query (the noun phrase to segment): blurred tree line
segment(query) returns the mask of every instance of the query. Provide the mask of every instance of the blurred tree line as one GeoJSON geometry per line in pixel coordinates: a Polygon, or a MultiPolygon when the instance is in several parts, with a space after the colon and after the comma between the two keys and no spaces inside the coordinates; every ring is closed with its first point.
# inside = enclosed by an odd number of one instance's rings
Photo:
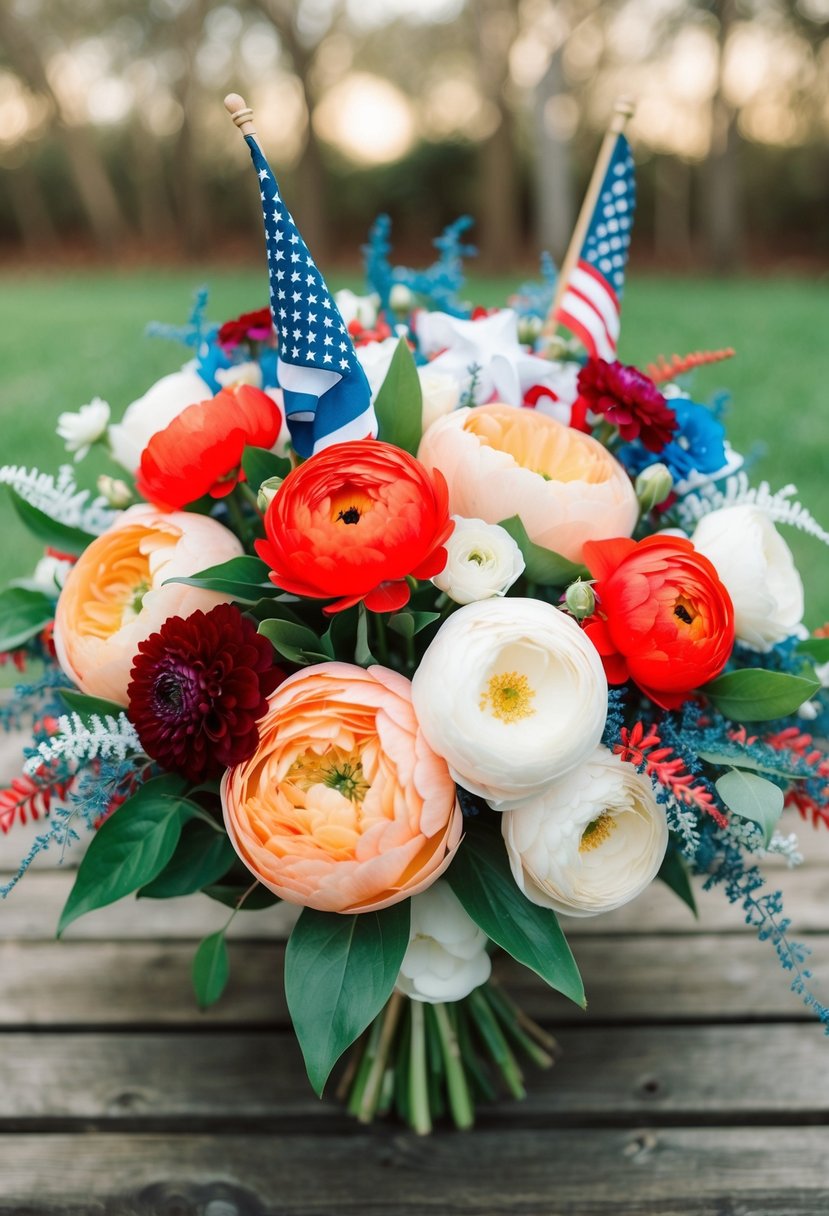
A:
{"type": "Polygon", "coordinates": [[[747,258],[829,260],[829,39],[828,0],[235,0],[4,0],[0,5],[0,254],[47,258],[67,249],[80,256],[234,257],[259,248],[258,196],[251,188],[245,150],[220,104],[223,93],[238,89],[253,104],[262,141],[309,242],[320,257],[351,261],[376,212],[391,213],[398,257],[422,250],[441,227],[461,213],[473,214],[483,267],[507,269],[547,248],[561,259],[614,97],[625,91],[639,99],[630,134],[637,159],[640,202],[634,249],[640,260],[729,271],[747,258]]]}

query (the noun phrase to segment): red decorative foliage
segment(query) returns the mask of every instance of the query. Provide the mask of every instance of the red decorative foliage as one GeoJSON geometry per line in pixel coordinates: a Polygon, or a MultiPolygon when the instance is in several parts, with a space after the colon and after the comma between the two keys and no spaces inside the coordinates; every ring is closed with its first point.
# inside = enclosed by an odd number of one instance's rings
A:
{"type": "Polygon", "coordinates": [[[669,361],[664,355],[657,356],[657,362],[648,364],[646,370],[648,375],[653,382],[658,384],[673,379],[679,375],[697,367],[721,361],[734,356],[736,351],[731,347],[713,351],[699,351],[690,353],[682,357],[674,354],[669,361]]]}
{"type": "Polygon", "coordinates": [[[64,798],[70,782],[53,782],[48,771],[42,770],[35,778],[25,775],[15,778],[7,788],[0,790],[0,831],[6,835],[16,821],[23,825],[28,819],[38,820],[42,816],[48,815],[53,798],[64,798]]]}
{"type": "Polygon", "coordinates": [[[701,784],[695,784],[695,779],[688,771],[683,761],[675,755],[670,747],[662,745],[662,739],[653,727],[645,727],[640,720],[629,730],[623,727],[620,733],[620,741],[612,750],[624,760],[644,769],[656,782],[669,790],[678,801],[711,816],[721,826],[725,826],[728,820],[717,807],[710,791],[701,784]]]}
{"type": "Polygon", "coordinates": [[[767,737],[764,741],[777,750],[793,752],[814,770],[815,777],[827,779],[822,789],[820,801],[804,789],[800,782],[793,782],[786,792],[785,806],[795,807],[804,820],[811,820],[815,827],[822,825],[829,828],[829,756],[815,745],[813,737],[807,733],[801,733],[795,725],[767,737]]]}

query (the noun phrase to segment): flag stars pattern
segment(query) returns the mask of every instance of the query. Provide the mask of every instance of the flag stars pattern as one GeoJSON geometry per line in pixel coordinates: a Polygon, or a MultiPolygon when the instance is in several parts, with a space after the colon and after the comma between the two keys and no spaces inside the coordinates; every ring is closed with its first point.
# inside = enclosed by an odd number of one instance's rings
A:
{"type": "Polygon", "coordinates": [[[618,150],[622,153],[615,157],[604,180],[602,191],[589,228],[581,256],[588,263],[603,274],[619,297],[622,293],[632,222],[632,211],[635,198],[634,165],[629,149],[626,145],[618,150]]]}

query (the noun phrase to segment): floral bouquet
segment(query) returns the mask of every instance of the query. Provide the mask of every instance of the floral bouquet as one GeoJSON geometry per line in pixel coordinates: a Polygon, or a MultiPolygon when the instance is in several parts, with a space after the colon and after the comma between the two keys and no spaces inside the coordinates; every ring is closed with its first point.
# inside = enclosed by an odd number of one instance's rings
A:
{"type": "MultiPolygon", "coordinates": [[[[809,991],[804,949],[788,940],[778,894],[765,892],[755,859],[776,851],[796,862],[796,839],[777,830],[784,807],[829,822],[829,761],[803,726],[825,733],[829,637],[806,636],[801,582],[778,522],[829,538],[791,494],[751,486],[716,412],[692,399],[686,380],[694,366],[732,352],[660,360],[644,373],[615,360],[620,297],[633,207],[632,160],[619,128],[606,141],[574,258],[518,292],[511,307],[487,312],[462,301],[463,221],[438,240],[439,259],[423,272],[391,266],[388,221],[377,221],[366,254],[371,295],[331,294],[281,197],[240,98],[228,103],[250,146],[264,208],[272,307],[211,327],[201,296],[182,336],[194,357],[131,404],[118,424],[100,399],[59,419],[59,431],[77,458],[103,439],[122,473],[101,478],[98,498],[78,490],[68,466],[57,477],[9,466],[0,471],[21,520],[48,548],[34,575],[0,592],[0,650],[43,666],[2,711],[7,721],[33,723],[22,776],[0,795],[0,827],[49,814],[6,896],[40,850],[77,841],[81,824],[93,832],[59,923],[59,934],[79,916],[132,894],[158,899],[200,892],[237,914],[285,900],[298,910],[285,955],[286,998],[312,1085],[319,1094],[347,1049],[338,1092],[363,1122],[392,1111],[422,1134],[445,1112],[462,1128],[499,1088],[521,1097],[524,1065],[550,1066],[556,1047],[492,976],[492,953],[500,948],[581,1007],[584,987],[559,919],[618,909],[660,877],[693,909],[692,872],[726,891],[793,975],[793,987],[826,1023],[829,1015],[809,991]]],[[[192,970],[200,1005],[220,999],[230,967],[224,929],[200,943],[192,970]]]]}

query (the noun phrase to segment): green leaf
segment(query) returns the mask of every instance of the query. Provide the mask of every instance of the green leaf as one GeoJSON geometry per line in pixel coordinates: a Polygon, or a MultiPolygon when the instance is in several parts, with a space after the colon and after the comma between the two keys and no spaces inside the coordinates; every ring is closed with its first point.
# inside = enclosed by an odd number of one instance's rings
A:
{"type": "Polygon", "coordinates": [[[96,536],[81,529],[64,524],[54,520],[47,514],[31,504],[10,488],[9,491],[13,507],[24,524],[32,534],[46,545],[66,554],[79,555],[95,540],[96,536]]]}
{"type": "Polygon", "coordinates": [[[782,813],[784,802],[784,793],[778,786],[754,773],[734,769],[716,780],[715,786],[724,803],[732,812],[757,824],[763,833],[764,845],[768,846],[775,827],[782,813]]]}
{"type": "Polygon", "coordinates": [[[226,986],[229,976],[229,959],[224,929],[208,936],[200,943],[194,956],[191,975],[197,1002],[201,1009],[206,1009],[220,998],[226,986]]]}
{"type": "Polygon", "coordinates": [[[735,754],[704,751],[698,753],[698,758],[712,765],[728,768],[736,767],[774,774],[785,777],[789,780],[807,780],[807,774],[791,772],[782,761],[775,763],[759,760],[754,757],[747,752],[739,752],[735,750],[735,754]]]}
{"type": "Polygon", "coordinates": [[[440,618],[440,613],[435,612],[401,611],[389,618],[388,625],[390,629],[406,639],[411,639],[418,633],[440,618]]]}
{"type": "Polygon", "coordinates": [[[690,880],[690,873],[686,862],[678,848],[670,843],[657,876],[689,907],[695,918],[698,914],[695,896],[690,880]]]}
{"type": "Polygon", "coordinates": [[[127,711],[123,705],[100,698],[89,696],[73,689],[63,688],[58,690],[58,694],[70,712],[76,713],[87,726],[95,714],[102,719],[108,716],[116,718],[127,711]]]}
{"type": "Polygon", "coordinates": [[[236,854],[224,830],[217,824],[213,826],[201,820],[192,820],[185,825],[175,850],[169,862],[157,877],[138,891],[138,897],[158,899],[178,897],[194,893],[222,878],[233,865],[236,859],[236,854]]]}
{"type": "Polygon", "coordinates": [[[520,517],[517,515],[500,522],[500,526],[515,540],[524,558],[526,576],[531,582],[546,586],[551,585],[563,587],[580,578],[589,579],[590,575],[586,567],[571,562],[558,553],[540,546],[531,541],[520,517]]]}
{"type": "MultiPolygon", "coordinates": [[[[244,885],[229,883],[214,884],[204,886],[202,893],[229,908],[236,909],[239,905],[242,898],[250,888],[250,884],[244,885]]],[[[257,884],[245,899],[240,911],[258,911],[269,907],[280,901],[278,897],[261,884],[257,884]]]]}
{"type": "Polygon", "coordinates": [[[0,651],[9,651],[19,646],[40,632],[54,617],[54,601],[42,591],[19,587],[8,587],[0,593],[0,651]]]}
{"type": "Polygon", "coordinates": [[[367,611],[362,600],[358,606],[357,636],[354,654],[354,660],[359,666],[367,667],[375,665],[378,661],[371,651],[368,639],[368,622],[367,611]]]}
{"type": "Polygon", "coordinates": [[[327,661],[331,657],[326,653],[320,638],[307,626],[290,621],[270,618],[260,622],[258,632],[269,640],[280,655],[292,662],[301,665],[314,664],[327,661]]]}
{"type": "Polygon", "coordinates": [[[405,339],[401,337],[399,341],[386,376],[374,402],[375,413],[378,421],[378,438],[416,455],[422,436],[422,391],[414,358],[405,339]]]}
{"type": "Polygon", "coordinates": [[[77,918],[93,910],[110,904],[148,884],[166,867],[176,849],[183,822],[192,813],[182,795],[187,783],[179,776],[167,774],[148,781],[106,820],[93,838],[78,870],[76,879],[60,918],[58,936],[77,918]]]}
{"type": "Polygon", "coordinates": [[[811,638],[805,639],[797,644],[796,651],[807,654],[818,663],[821,664],[829,662],[829,637],[822,637],[820,638],[811,638]]]}
{"type": "Polygon", "coordinates": [[[535,972],[551,986],[584,1008],[586,1003],[582,981],[575,961],[554,912],[530,902],[515,883],[500,832],[484,824],[471,825],[447,873],[447,878],[454,892],[470,916],[489,937],[517,960],[535,972]]]}
{"type": "Polygon", "coordinates": [[[291,461],[287,458],[279,456],[269,450],[257,447],[249,446],[244,449],[242,457],[242,467],[251,488],[256,492],[264,481],[274,477],[286,478],[292,467],[291,461]]]}
{"type": "Polygon", "coordinates": [[[329,627],[321,639],[322,646],[332,659],[338,659],[348,662],[353,662],[357,637],[357,628],[358,610],[354,607],[331,615],[329,627]]]}
{"type": "Polygon", "coordinates": [[[410,907],[407,900],[382,910],[349,916],[304,908],[290,936],[285,955],[285,987],[287,1002],[312,1086],[320,1097],[335,1062],[383,1008],[393,989],[409,941],[410,907]]]}
{"type": "Polygon", "coordinates": [[[820,683],[814,678],[769,671],[759,668],[749,668],[725,674],[703,686],[701,690],[724,716],[739,721],[766,721],[789,715],[821,689],[820,683]]]}
{"type": "Polygon", "coordinates": [[[280,595],[279,589],[268,579],[269,566],[257,557],[244,555],[236,557],[218,565],[206,569],[192,576],[168,579],[165,583],[178,583],[224,593],[239,602],[254,603],[270,595],[280,595]]]}

